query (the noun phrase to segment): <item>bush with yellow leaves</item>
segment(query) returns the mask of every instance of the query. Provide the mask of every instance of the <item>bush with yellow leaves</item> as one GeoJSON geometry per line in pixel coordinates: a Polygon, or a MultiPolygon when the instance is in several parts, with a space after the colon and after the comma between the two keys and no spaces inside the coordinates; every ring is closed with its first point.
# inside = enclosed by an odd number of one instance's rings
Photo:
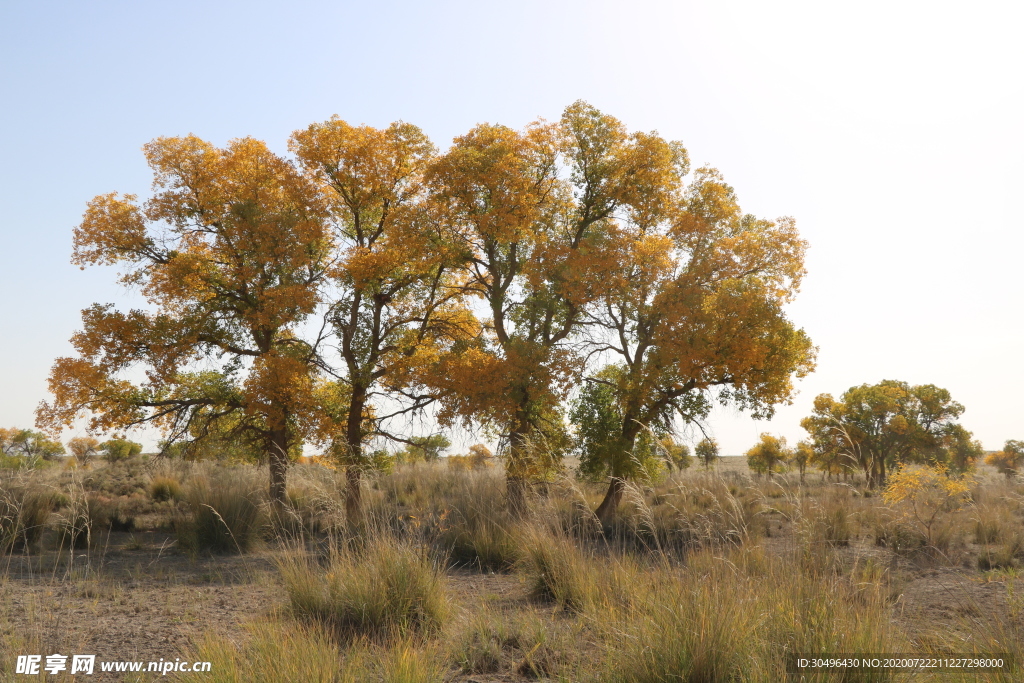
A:
{"type": "Polygon", "coordinates": [[[951,476],[945,465],[905,465],[890,476],[882,495],[886,503],[900,508],[906,516],[919,526],[924,535],[929,546],[935,546],[935,524],[941,512],[954,512],[961,509],[971,501],[970,491],[973,481],[969,476],[951,476]]]}

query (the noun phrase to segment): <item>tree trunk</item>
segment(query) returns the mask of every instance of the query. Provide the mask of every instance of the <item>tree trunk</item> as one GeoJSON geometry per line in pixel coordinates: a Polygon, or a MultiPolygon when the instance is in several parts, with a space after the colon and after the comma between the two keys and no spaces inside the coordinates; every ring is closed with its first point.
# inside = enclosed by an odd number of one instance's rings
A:
{"type": "Polygon", "coordinates": [[[526,476],[528,467],[529,447],[529,423],[525,417],[521,417],[516,427],[509,436],[509,450],[506,465],[506,493],[508,510],[515,517],[521,517],[527,512],[526,497],[529,485],[526,476]]]}
{"type": "Polygon", "coordinates": [[[603,526],[607,528],[611,524],[615,517],[625,489],[625,481],[628,467],[624,460],[631,458],[637,437],[641,429],[639,420],[631,412],[627,412],[623,420],[623,427],[619,442],[620,453],[618,462],[612,463],[611,474],[611,480],[605,496],[595,513],[603,526]]]}
{"type": "Polygon", "coordinates": [[[601,523],[603,527],[608,528],[614,520],[619,504],[621,501],[625,487],[625,480],[619,477],[612,477],[608,489],[604,498],[596,510],[595,514],[601,523]]]}
{"type": "Polygon", "coordinates": [[[346,518],[349,523],[359,523],[362,519],[361,492],[361,469],[357,467],[349,466],[346,470],[347,491],[346,492],[346,518]]]}
{"type": "Polygon", "coordinates": [[[345,434],[347,454],[346,477],[347,484],[346,499],[346,518],[351,523],[359,523],[362,518],[361,493],[361,477],[363,465],[362,443],[363,439],[363,415],[366,403],[367,392],[365,387],[354,383],[345,434]]]}
{"type": "Polygon", "coordinates": [[[270,447],[268,456],[270,475],[270,488],[269,492],[271,501],[280,508],[284,507],[287,501],[286,490],[286,481],[288,462],[288,451],[287,428],[271,429],[270,436],[270,447]]]}

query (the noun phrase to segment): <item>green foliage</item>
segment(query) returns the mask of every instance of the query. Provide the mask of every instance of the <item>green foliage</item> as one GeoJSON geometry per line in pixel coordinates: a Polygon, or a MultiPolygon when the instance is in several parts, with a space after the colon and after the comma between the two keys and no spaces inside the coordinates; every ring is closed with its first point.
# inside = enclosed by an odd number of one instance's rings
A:
{"type": "Polygon", "coordinates": [[[437,434],[421,437],[412,437],[408,440],[412,442],[396,455],[398,462],[410,464],[418,462],[432,462],[437,460],[443,452],[451,446],[451,442],[446,436],[437,434]]]}
{"type": "Polygon", "coordinates": [[[658,442],[658,447],[670,469],[681,470],[687,469],[691,466],[693,458],[689,448],[686,444],[679,443],[669,436],[665,436],[658,442]]]}
{"type": "Polygon", "coordinates": [[[0,455],[5,456],[4,460],[17,457],[33,463],[41,459],[51,460],[65,453],[64,447],[59,443],[50,439],[43,433],[27,429],[11,428],[0,428],[0,455]]]}
{"type": "Polygon", "coordinates": [[[699,442],[695,448],[695,454],[705,469],[711,468],[720,456],[720,451],[719,446],[716,440],[707,436],[699,442]]]}
{"type": "MultiPolygon", "coordinates": [[[[572,404],[570,419],[576,429],[577,439],[576,452],[580,462],[579,473],[587,479],[595,480],[610,476],[626,479],[651,479],[660,475],[665,450],[659,440],[667,434],[667,420],[648,426],[626,424],[618,382],[624,377],[621,366],[610,365],[605,367],[594,379],[585,383],[578,398],[572,404]]],[[[689,456],[673,445],[673,451],[668,452],[670,459],[673,452],[679,459],[679,465],[689,456]]]]}
{"type": "Polygon", "coordinates": [[[142,449],[142,445],[138,443],[119,438],[115,438],[101,443],[98,448],[100,452],[107,461],[112,463],[126,460],[141,453],[142,449]]]}
{"type": "Polygon", "coordinates": [[[983,451],[979,443],[956,421],[964,411],[964,406],[952,400],[948,391],[933,385],[910,385],[906,382],[886,380],[876,385],[865,385],[849,388],[837,402],[830,394],[819,395],[814,401],[814,412],[800,423],[810,434],[817,461],[832,467],[839,463],[851,463],[863,469],[871,485],[883,485],[887,470],[906,463],[941,463],[956,471],[967,471],[983,451]]]}

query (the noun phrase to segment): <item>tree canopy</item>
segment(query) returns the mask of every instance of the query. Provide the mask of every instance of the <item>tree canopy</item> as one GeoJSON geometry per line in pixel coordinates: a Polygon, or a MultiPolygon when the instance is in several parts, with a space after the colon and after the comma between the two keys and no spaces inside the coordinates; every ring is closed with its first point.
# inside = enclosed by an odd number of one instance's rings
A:
{"type": "Polygon", "coordinates": [[[982,453],[982,448],[957,421],[964,411],[964,406],[952,400],[949,391],[933,385],[912,385],[901,381],[885,380],[875,385],[864,384],[847,390],[838,401],[828,394],[816,396],[813,414],[800,423],[810,434],[817,459],[827,463],[842,461],[849,467],[858,467],[864,471],[870,486],[879,486],[885,483],[887,471],[901,464],[916,463],[942,464],[959,471],[969,468],[982,453]]]}
{"type": "Polygon", "coordinates": [[[286,467],[307,443],[329,450],[348,473],[349,514],[359,514],[360,472],[378,460],[371,442],[386,439],[417,449],[427,443],[390,426],[434,403],[442,427],[459,421],[482,425],[500,438],[511,506],[519,507],[528,481],[551,474],[568,448],[565,399],[589,375],[574,418],[584,434],[585,468],[613,482],[601,510],[614,511],[623,479],[639,475],[634,462],[689,463],[669,434],[675,422],[701,420],[716,400],[766,417],[792,394],[792,380],[814,368],[814,347],[782,311],[800,287],[805,246],[790,218],[767,220],[742,213],[732,189],[712,167],[691,173],[686,149],[654,133],[629,132],[623,123],[582,101],[569,105],[556,123],[539,121],[517,130],[493,123],[476,126],[440,155],[420,128],[400,121],[382,129],[352,125],[336,117],[294,132],[286,159],[251,137],[231,141],[222,149],[193,136],[156,139],[144,147],[155,181],[150,199],[112,193],[93,198],[74,234],[74,264],[122,266],[121,282],[145,295],[146,306],[127,312],[99,303],[83,311],[83,328],[71,339],[77,355],[57,360],[50,375],[51,400],[38,409],[38,424],[54,432],[86,414],[95,433],[153,423],[166,433],[165,447],[198,454],[220,449],[270,461],[272,499],[284,503],[286,467]]]}

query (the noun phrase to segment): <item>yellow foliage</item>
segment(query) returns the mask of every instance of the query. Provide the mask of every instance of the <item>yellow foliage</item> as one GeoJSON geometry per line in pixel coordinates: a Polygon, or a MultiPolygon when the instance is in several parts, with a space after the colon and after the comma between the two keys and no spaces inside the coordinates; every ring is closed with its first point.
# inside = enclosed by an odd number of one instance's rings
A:
{"type": "Polygon", "coordinates": [[[906,465],[890,475],[882,494],[883,499],[886,503],[901,508],[906,516],[916,522],[924,533],[929,544],[932,544],[932,529],[940,512],[952,512],[960,509],[970,502],[973,479],[968,476],[952,477],[944,465],[906,465]]]}

